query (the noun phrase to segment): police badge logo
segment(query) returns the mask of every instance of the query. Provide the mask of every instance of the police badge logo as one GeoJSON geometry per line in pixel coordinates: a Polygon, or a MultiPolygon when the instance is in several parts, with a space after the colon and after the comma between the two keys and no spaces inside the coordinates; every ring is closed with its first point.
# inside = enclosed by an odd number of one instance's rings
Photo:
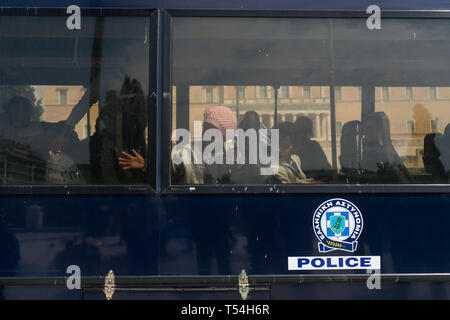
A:
{"type": "Polygon", "coordinates": [[[360,210],[352,203],[344,199],[335,198],[337,199],[327,200],[318,207],[314,213],[313,218],[313,228],[316,235],[320,242],[318,244],[319,252],[327,252],[335,250],[341,250],[349,252],[354,252],[357,248],[357,241],[363,229],[363,220],[360,210]]]}

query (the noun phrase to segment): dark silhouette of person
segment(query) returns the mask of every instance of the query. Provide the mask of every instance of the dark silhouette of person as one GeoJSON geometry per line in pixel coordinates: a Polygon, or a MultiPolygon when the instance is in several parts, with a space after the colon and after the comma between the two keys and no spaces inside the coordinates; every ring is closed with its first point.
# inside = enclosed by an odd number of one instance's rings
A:
{"type": "Polygon", "coordinates": [[[340,143],[340,149],[341,153],[339,157],[342,172],[345,176],[347,183],[355,183],[359,182],[360,165],[361,141],[361,122],[357,120],[353,120],[348,122],[343,125],[340,143]]]}
{"type": "Polygon", "coordinates": [[[66,270],[67,266],[75,264],[79,266],[83,274],[88,275],[97,275],[103,273],[103,268],[100,251],[96,246],[88,242],[83,235],[75,239],[66,241],[64,249],[55,256],[53,263],[55,267],[61,270],[66,270]]]}
{"type": "Polygon", "coordinates": [[[139,199],[141,200],[127,203],[125,210],[121,210],[120,215],[120,232],[121,238],[125,241],[127,249],[126,257],[127,261],[128,272],[133,275],[152,274],[158,274],[159,257],[162,253],[159,245],[161,238],[161,229],[162,221],[161,206],[155,206],[146,202],[146,199],[139,199]],[[158,208],[155,210],[142,210],[141,207],[147,207],[158,208]]]}
{"type": "Polygon", "coordinates": [[[217,264],[217,272],[223,275],[227,275],[231,274],[230,254],[232,237],[230,226],[233,210],[233,203],[226,198],[216,197],[210,201],[196,202],[196,209],[189,212],[191,223],[192,235],[195,245],[198,270],[199,274],[205,275],[212,274],[213,261],[215,260],[217,264]]]}
{"type": "Polygon", "coordinates": [[[33,146],[32,142],[37,132],[33,132],[30,127],[31,121],[33,114],[33,105],[27,98],[20,96],[15,96],[5,103],[3,107],[4,111],[0,120],[0,137],[5,140],[13,141],[29,147],[33,146]]]}
{"type": "Polygon", "coordinates": [[[298,155],[301,161],[302,170],[308,178],[312,178],[316,180],[328,180],[332,178],[332,169],[320,145],[317,141],[311,139],[313,135],[313,123],[310,118],[304,116],[297,118],[295,124],[297,133],[294,143],[294,153],[298,155]]]}
{"type": "Polygon", "coordinates": [[[76,146],[79,142],[77,134],[72,129],[60,142],[56,147],[54,144],[54,137],[64,131],[64,127],[62,123],[51,123],[40,121],[32,121],[34,105],[27,98],[20,96],[15,96],[6,103],[4,107],[4,112],[6,123],[1,124],[1,129],[0,136],[7,140],[12,140],[18,143],[29,146],[35,151],[44,159],[49,159],[49,151],[63,151],[73,158],[76,158],[77,154],[76,146]]]}
{"type": "Polygon", "coordinates": [[[429,133],[424,138],[424,150],[423,159],[424,167],[425,171],[431,175],[431,182],[438,183],[442,183],[446,182],[446,170],[441,160],[441,152],[438,146],[442,140],[442,133],[429,133]]]}
{"type": "Polygon", "coordinates": [[[361,168],[366,171],[369,183],[411,183],[414,181],[404,166],[393,145],[391,140],[389,119],[384,112],[376,112],[370,114],[363,119],[362,124],[362,151],[361,168]]]}
{"type": "Polygon", "coordinates": [[[3,106],[4,110],[2,120],[2,125],[1,127],[2,131],[0,135],[4,137],[10,135],[11,133],[4,131],[11,128],[22,129],[28,127],[31,121],[33,114],[33,106],[31,102],[27,98],[20,96],[16,96],[12,98],[3,106]]]}
{"type": "Polygon", "coordinates": [[[147,163],[144,159],[148,157],[147,152],[147,146],[145,138],[145,133],[147,125],[147,102],[141,84],[135,79],[131,79],[126,76],[119,91],[111,90],[107,92],[104,105],[100,108],[99,115],[96,124],[96,129],[89,142],[91,159],[91,175],[95,182],[108,184],[123,183],[134,183],[145,182],[147,179],[147,173],[146,169],[147,163]],[[139,157],[140,163],[134,161],[136,157],[139,157]],[[118,115],[121,121],[118,123],[118,115]],[[142,169],[140,170],[128,170],[130,169],[142,169]]]}
{"type": "Polygon", "coordinates": [[[450,177],[450,124],[447,124],[444,130],[444,131],[443,135],[436,138],[436,146],[438,149],[440,154],[439,156],[439,160],[443,166],[444,172],[443,176],[444,180],[448,181],[450,177]]]}
{"type": "MultiPolygon", "coordinates": [[[[63,123],[51,123],[40,121],[32,121],[34,107],[30,100],[21,96],[15,96],[8,101],[4,106],[4,116],[0,123],[0,135],[8,152],[13,152],[19,150],[23,153],[27,154],[27,166],[30,168],[25,172],[34,172],[37,166],[43,172],[45,171],[45,166],[49,164],[48,160],[56,153],[60,154],[65,153],[70,161],[65,162],[67,171],[72,171],[67,163],[77,162],[79,141],[75,131],[67,131],[64,139],[60,139],[57,145],[54,144],[54,138],[65,131],[63,123]]],[[[42,173],[37,179],[35,174],[30,173],[23,183],[49,183],[50,179],[50,175],[42,173]]],[[[52,160],[52,165],[56,162],[52,160]]],[[[62,162],[58,162],[62,166],[62,162]]]]}

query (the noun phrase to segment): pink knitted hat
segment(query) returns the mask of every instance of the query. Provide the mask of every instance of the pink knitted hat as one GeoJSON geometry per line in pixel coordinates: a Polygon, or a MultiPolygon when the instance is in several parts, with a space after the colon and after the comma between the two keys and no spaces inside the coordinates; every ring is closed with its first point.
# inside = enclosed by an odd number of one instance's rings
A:
{"type": "Polygon", "coordinates": [[[207,109],[204,114],[204,121],[211,124],[221,131],[224,137],[226,136],[226,129],[237,129],[237,121],[236,117],[231,109],[225,106],[217,106],[207,109]]]}

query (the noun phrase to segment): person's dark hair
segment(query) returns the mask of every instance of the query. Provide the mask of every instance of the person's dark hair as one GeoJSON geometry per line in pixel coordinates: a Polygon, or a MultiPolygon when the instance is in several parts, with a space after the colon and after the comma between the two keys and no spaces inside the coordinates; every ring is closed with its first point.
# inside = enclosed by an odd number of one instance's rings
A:
{"type": "Polygon", "coordinates": [[[450,124],[447,124],[444,130],[444,136],[449,137],[450,137],[450,124]]]}
{"type": "Polygon", "coordinates": [[[295,125],[297,133],[299,136],[303,136],[312,137],[313,135],[313,124],[312,120],[308,117],[304,116],[302,116],[296,119],[295,125]]]}
{"type": "Polygon", "coordinates": [[[275,128],[279,130],[279,137],[289,137],[293,140],[292,141],[295,139],[296,131],[296,126],[291,122],[283,122],[279,124],[275,128]]]}
{"type": "Polygon", "coordinates": [[[260,122],[260,118],[257,112],[253,111],[249,111],[247,112],[246,112],[243,118],[240,122],[239,124],[239,128],[243,129],[245,131],[249,129],[259,129],[261,126],[260,122]]]}
{"type": "Polygon", "coordinates": [[[12,98],[9,101],[4,104],[3,109],[4,107],[4,112],[9,113],[10,113],[13,108],[15,108],[20,105],[20,106],[24,106],[28,108],[30,112],[31,112],[33,108],[33,104],[30,101],[30,100],[22,96],[16,96],[12,98]]]}

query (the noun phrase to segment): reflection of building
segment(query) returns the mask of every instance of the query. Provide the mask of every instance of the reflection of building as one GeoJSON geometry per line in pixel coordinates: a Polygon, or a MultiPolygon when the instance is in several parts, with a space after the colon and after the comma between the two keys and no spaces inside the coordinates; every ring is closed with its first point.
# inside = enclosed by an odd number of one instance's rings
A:
{"type": "MultiPolygon", "coordinates": [[[[66,120],[70,114],[73,108],[83,96],[85,89],[81,86],[34,86],[37,99],[41,99],[41,103],[43,108],[43,113],[41,117],[41,121],[48,122],[57,122],[66,120]]],[[[90,110],[90,113],[85,115],[76,126],[75,130],[80,140],[84,139],[95,132],[95,123],[98,116],[98,105],[94,105],[90,110]],[[88,126],[88,117],[90,118],[89,122],[91,126],[88,126]]]]}
{"type": "Polygon", "coordinates": [[[406,166],[412,168],[423,168],[423,163],[422,159],[423,151],[423,143],[425,135],[432,132],[438,132],[443,133],[445,127],[450,121],[450,114],[447,109],[450,105],[450,88],[446,87],[388,87],[376,89],[376,100],[375,107],[376,111],[384,111],[390,119],[391,133],[393,144],[399,154],[405,161],[406,166]]]}
{"type": "MultiPolygon", "coordinates": [[[[390,119],[391,135],[394,146],[399,154],[405,161],[406,166],[412,168],[423,168],[422,156],[423,152],[423,140],[426,134],[432,132],[443,132],[445,127],[450,121],[450,114],[447,110],[450,104],[450,88],[444,87],[376,87],[375,92],[375,111],[384,111],[390,119]]],[[[245,112],[252,110],[260,114],[262,122],[269,128],[273,127],[275,120],[275,90],[270,86],[248,86],[244,87],[226,86],[191,86],[189,92],[190,131],[193,131],[193,121],[201,121],[205,110],[210,107],[220,104],[228,106],[242,117],[245,112]]],[[[321,144],[331,164],[330,89],[326,86],[282,86],[278,89],[277,122],[288,121],[294,122],[299,116],[308,116],[314,122],[314,138],[321,144]]],[[[339,157],[340,149],[340,135],[342,127],[346,122],[353,120],[361,120],[361,87],[335,87],[336,115],[337,151],[339,157]]],[[[173,91],[174,111],[176,107],[176,87],[173,91]]],[[[175,129],[175,116],[172,123],[175,129]]]]}

